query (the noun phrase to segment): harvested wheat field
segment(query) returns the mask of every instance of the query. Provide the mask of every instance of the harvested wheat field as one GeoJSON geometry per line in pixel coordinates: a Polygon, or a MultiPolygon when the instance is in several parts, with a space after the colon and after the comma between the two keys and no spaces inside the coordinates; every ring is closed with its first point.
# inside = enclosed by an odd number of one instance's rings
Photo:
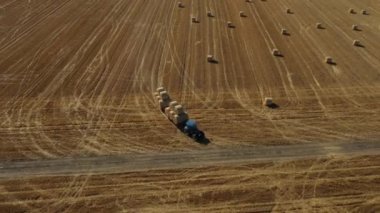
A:
{"type": "Polygon", "coordinates": [[[242,212],[269,211],[375,212],[380,211],[380,6],[379,0],[264,0],[180,0],[124,0],[0,0],[0,208],[10,212],[27,211],[69,212],[106,211],[191,211],[242,212]],[[164,86],[172,98],[183,105],[191,118],[195,119],[208,139],[208,144],[197,143],[177,129],[160,111],[154,93],[159,86],[164,86]],[[273,100],[273,107],[263,106],[264,100],[273,100]]]}
{"type": "Polygon", "coordinates": [[[263,163],[232,166],[162,170],[116,174],[94,175],[90,174],[82,175],[43,177],[26,177],[18,179],[10,179],[0,180],[0,208],[7,211],[22,212],[32,209],[48,212],[92,212],[101,210],[115,212],[173,212],[194,211],[207,212],[211,211],[220,212],[238,211],[245,212],[295,212],[348,212],[378,212],[380,208],[380,156],[372,157],[365,156],[357,158],[329,158],[313,160],[306,160],[282,163],[263,163]]]}

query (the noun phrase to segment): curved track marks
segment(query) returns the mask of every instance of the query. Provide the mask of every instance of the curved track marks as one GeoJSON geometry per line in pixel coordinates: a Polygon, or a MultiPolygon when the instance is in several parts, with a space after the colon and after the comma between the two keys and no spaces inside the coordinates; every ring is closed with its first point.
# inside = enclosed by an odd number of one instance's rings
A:
{"type": "Polygon", "coordinates": [[[111,1],[106,3],[99,1],[62,1],[10,1],[0,23],[11,30],[2,33],[0,48],[0,60],[1,107],[0,148],[4,159],[26,159],[55,158],[70,156],[175,151],[203,148],[178,132],[157,110],[152,91],[159,85],[167,87],[172,97],[185,105],[191,116],[200,121],[200,126],[212,140],[211,147],[228,147],[237,145],[280,144],[370,140],[378,138],[380,85],[378,48],[377,39],[380,33],[376,24],[380,17],[376,10],[368,16],[347,14],[347,7],[354,7],[358,10],[362,7],[375,8],[376,2],[335,1],[333,11],[326,2],[274,1],[259,1],[249,4],[243,1],[184,1],[186,8],[178,8],[175,1],[111,1]],[[261,107],[261,100],[271,95],[280,108],[272,110],[261,107]],[[322,62],[326,54],[332,55],[338,62],[337,66],[328,66],[322,62]],[[368,44],[365,48],[353,48],[350,39],[359,39],[368,44]],[[277,47],[284,53],[284,58],[276,58],[271,55],[271,49],[277,47]],[[206,54],[215,54],[219,64],[209,64],[206,60],[206,54]],[[363,26],[363,31],[353,32],[349,27],[356,22],[363,26]],[[318,31],[314,26],[317,21],[326,23],[327,29],[318,31]],[[279,31],[283,27],[289,29],[291,36],[282,36],[279,31]],[[200,23],[191,23],[190,18],[192,14],[200,17],[200,23]],[[231,21],[237,26],[233,29],[227,28],[226,21],[231,21]],[[212,10],[216,17],[210,18],[206,16],[206,10],[212,10]],[[287,6],[296,12],[291,15],[284,14],[287,6]],[[246,19],[239,16],[240,9],[247,13],[246,19]]]}

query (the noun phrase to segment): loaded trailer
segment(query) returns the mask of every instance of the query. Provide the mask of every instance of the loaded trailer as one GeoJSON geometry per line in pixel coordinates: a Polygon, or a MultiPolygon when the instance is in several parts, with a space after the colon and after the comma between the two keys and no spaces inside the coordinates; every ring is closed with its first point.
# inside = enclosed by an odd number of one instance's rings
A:
{"type": "Polygon", "coordinates": [[[196,121],[189,119],[188,113],[185,111],[184,107],[177,102],[178,101],[173,101],[170,97],[168,93],[163,87],[158,87],[155,93],[155,96],[159,104],[159,107],[161,111],[167,118],[169,120],[180,130],[185,134],[190,137],[199,142],[205,141],[205,136],[204,132],[198,129],[196,121]]]}

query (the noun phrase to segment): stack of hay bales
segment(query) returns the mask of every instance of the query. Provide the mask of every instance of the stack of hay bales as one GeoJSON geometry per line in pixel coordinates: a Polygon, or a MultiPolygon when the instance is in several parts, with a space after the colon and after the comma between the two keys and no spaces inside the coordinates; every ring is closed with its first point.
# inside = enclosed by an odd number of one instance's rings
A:
{"type": "Polygon", "coordinates": [[[175,114],[172,120],[175,125],[177,125],[185,123],[189,118],[188,114],[185,111],[182,105],[176,105],[174,108],[174,114],[175,114]]]}
{"type": "Polygon", "coordinates": [[[166,107],[168,107],[171,101],[171,99],[168,93],[163,87],[159,87],[154,94],[156,98],[156,99],[159,103],[160,109],[162,111],[164,111],[166,107]]]}
{"type": "Polygon", "coordinates": [[[173,120],[175,115],[174,110],[175,106],[180,105],[176,102],[178,101],[171,101],[168,106],[164,109],[165,114],[168,118],[169,120],[173,120]]]}
{"type": "Polygon", "coordinates": [[[171,102],[170,102],[169,106],[165,108],[165,114],[169,120],[170,120],[176,125],[182,124],[186,122],[189,118],[188,114],[185,111],[182,105],[178,104],[178,102],[177,101],[173,101],[171,102]]]}
{"type": "Polygon", "coordinates": [[[185,123],[189,118],[189,117],[183,106],[181,105],[176,101],[172,101],[168,93],[163,87],[159,87],[154,94],[155,94],[156,99],[159,101],[159,105],[162,112],[164,112],[168,119],[172,121],[177,126],[185,123]]]}

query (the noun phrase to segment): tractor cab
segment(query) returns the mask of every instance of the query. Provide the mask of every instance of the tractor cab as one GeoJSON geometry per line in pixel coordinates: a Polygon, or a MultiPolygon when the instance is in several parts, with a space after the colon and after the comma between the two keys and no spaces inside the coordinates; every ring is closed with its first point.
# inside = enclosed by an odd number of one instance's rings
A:
{"type": "Polygon", "coordinates": [[[190,119],[186,121],[185,125],[183,130],[185,134],[186,134],[190,137],[196,140],[197,141],[201,141],[205,139],[205,137],[204,132],[203,132],[198,129],[196,121],[190,119]]]}

